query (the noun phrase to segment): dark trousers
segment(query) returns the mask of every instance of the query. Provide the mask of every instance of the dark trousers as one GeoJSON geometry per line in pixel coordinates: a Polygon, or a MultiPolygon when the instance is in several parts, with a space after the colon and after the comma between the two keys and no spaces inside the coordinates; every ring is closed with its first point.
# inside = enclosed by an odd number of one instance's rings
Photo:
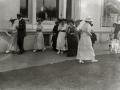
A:
{"type": "Polygon", "coordinates": [[[21,54],[22,53],[25,51],[23,46],[24,42],[24,37],[18,37],[17,39],[17,43],[21,54]]]}

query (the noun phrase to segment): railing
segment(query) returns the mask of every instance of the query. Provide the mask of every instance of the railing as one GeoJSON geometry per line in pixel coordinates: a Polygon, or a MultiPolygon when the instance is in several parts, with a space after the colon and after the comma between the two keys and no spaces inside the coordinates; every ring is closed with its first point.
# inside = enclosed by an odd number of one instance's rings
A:
{"type": "Polygon", "coordinates": [[[112,27],[114,22],[114,18],[112,17],[102,17],[101,20],[101,26],[104,27],[112,27]]]}

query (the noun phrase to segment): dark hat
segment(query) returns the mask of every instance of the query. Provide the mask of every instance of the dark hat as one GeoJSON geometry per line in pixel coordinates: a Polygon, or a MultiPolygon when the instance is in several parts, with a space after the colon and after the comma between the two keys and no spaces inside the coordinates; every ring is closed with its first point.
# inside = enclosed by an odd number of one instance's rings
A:
{"type": "Polygon", "coordinates": [[[20,13],[16,15],[22,17],[22,14],[20,13]]]}
{"type": "Polygon", "coordinates": [[[41,21],[42,23],[43,19],[40,18],[39,19],[38,17],[37,22],[41,21]]]}
{"type": "Polygon", "coordinates": [[[81,22],[83,20],[76,20],[76,22],[81,22]]]}
{"type": "Polygon", "coordinates": [[[13,22],[18,19],[11,18],[9,21],[9,22],[13,22]]]}

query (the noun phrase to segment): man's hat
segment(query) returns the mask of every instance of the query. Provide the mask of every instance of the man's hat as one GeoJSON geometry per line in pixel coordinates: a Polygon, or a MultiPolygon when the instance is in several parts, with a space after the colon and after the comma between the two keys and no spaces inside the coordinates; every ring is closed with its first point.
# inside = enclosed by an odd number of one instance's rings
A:
{"type": "Polygon", "coordinates": [[[22,14],[20,13],[16,15],[22,17],[22,14]]]}

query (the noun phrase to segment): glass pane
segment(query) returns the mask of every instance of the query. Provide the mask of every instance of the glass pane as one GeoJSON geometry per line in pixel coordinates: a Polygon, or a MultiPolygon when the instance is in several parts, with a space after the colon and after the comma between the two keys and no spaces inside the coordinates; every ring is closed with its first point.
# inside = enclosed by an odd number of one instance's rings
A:
{"type": "Polygon", "coordinates": [[[24,17],[28,17],[28,0],[20,0],[20,12],[23,16],[24,17]]]}
{"type": "Polygon", "coordinates": [[[57,5],[55,4],[59,3],[57,1],[59,0],[37,0],[37,18],[41,18],[45,20],[53,20],[53,21],[57,19],[58,17],[58,11],[59,9],[57,5]]]}

